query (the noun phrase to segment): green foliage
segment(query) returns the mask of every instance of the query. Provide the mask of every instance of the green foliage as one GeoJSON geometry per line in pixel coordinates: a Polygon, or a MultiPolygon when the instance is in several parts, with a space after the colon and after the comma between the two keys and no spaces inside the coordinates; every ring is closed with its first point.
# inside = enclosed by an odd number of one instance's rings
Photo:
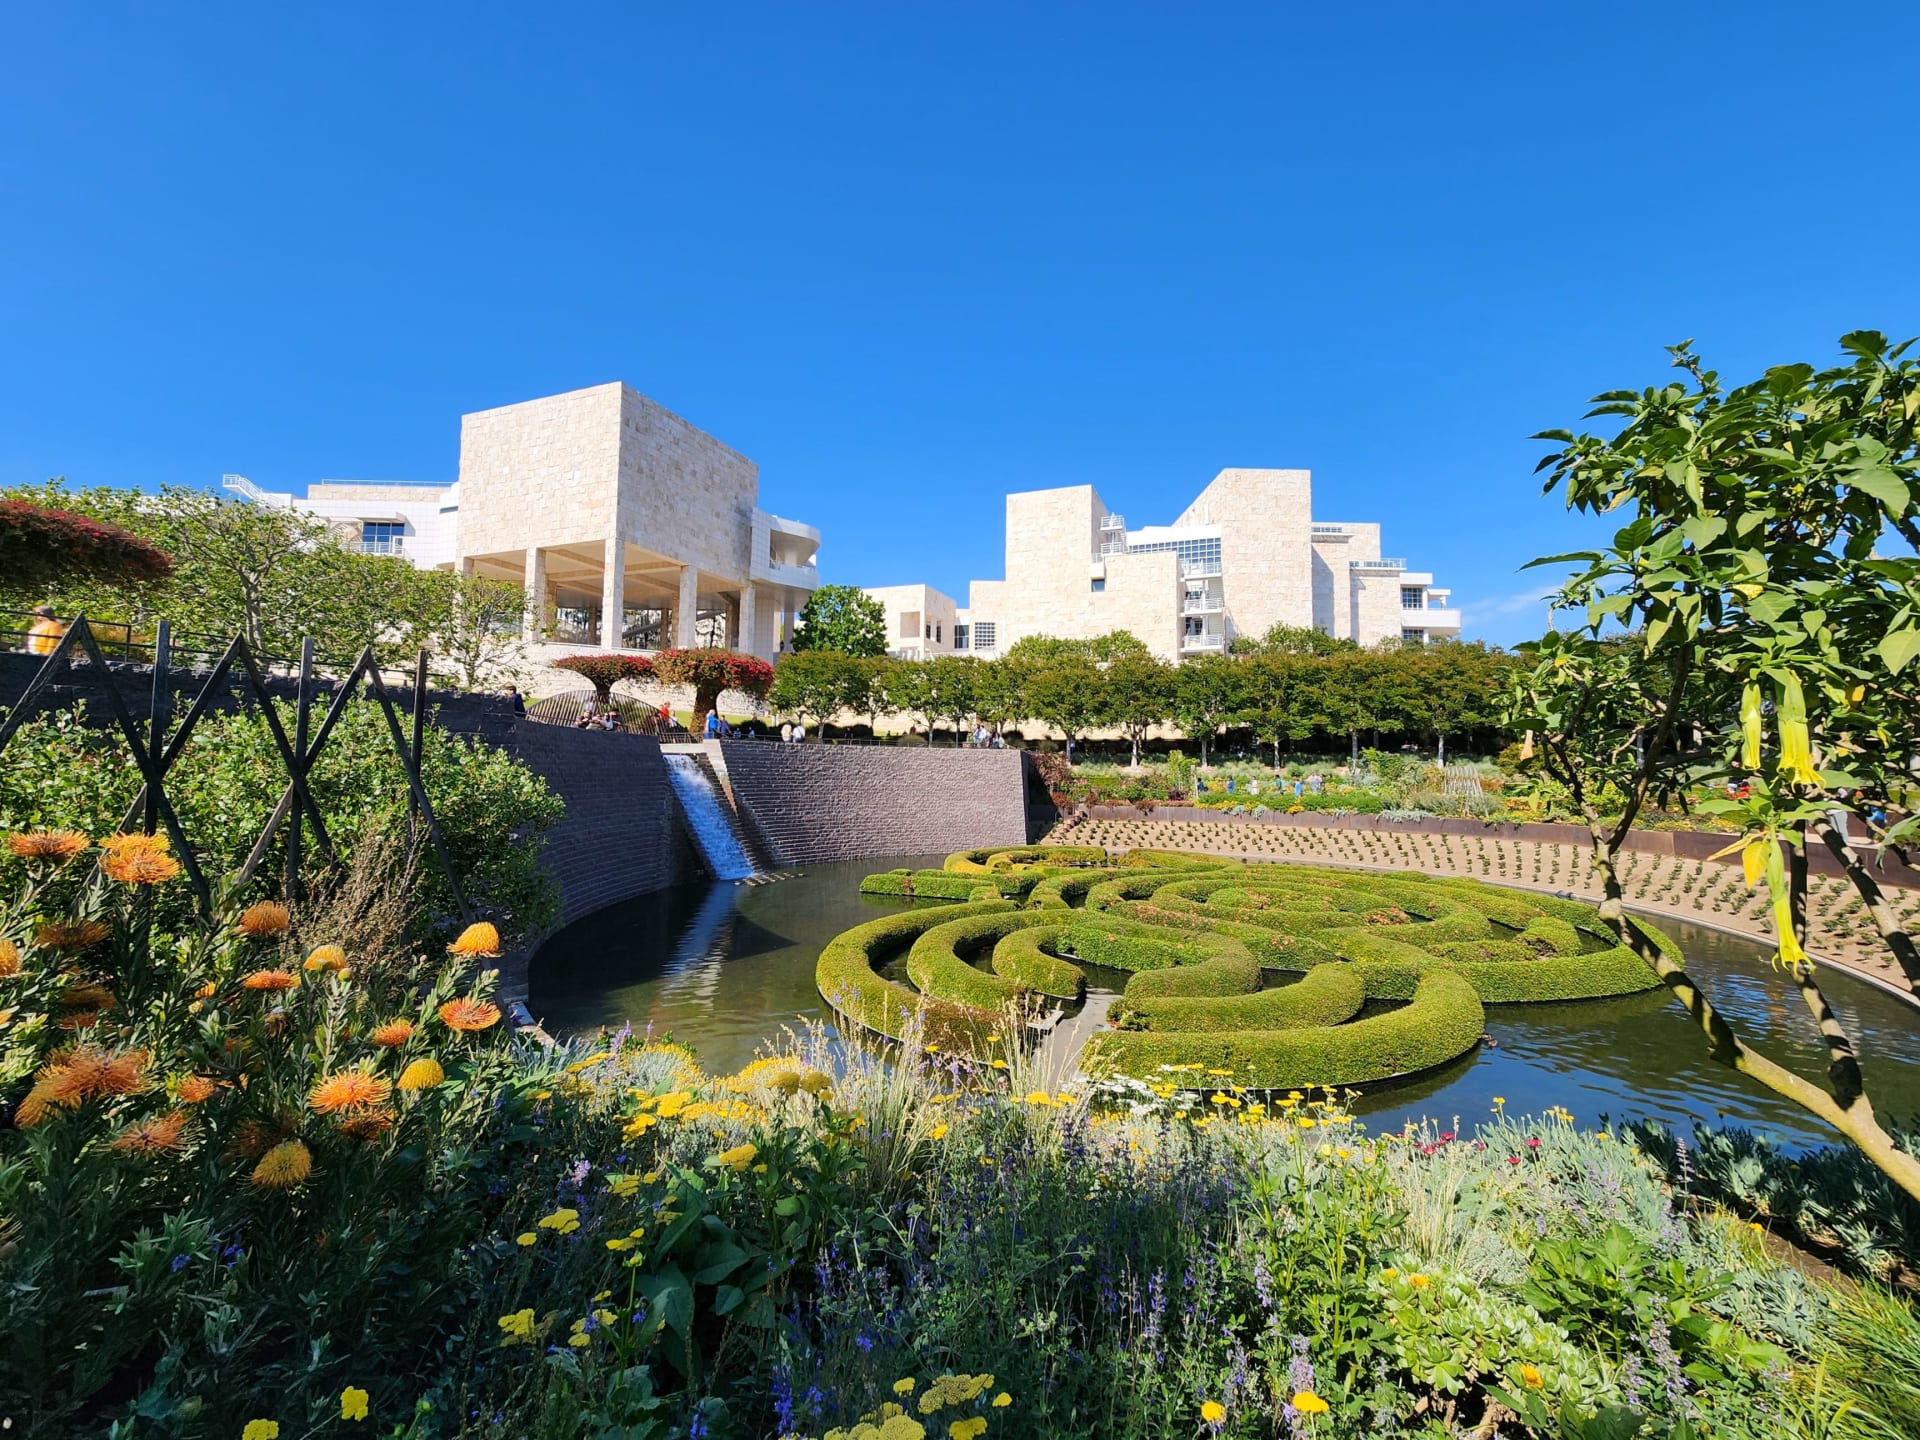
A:
{"type": "Polygon", "coordinates": [[[146,586],[164,580],[172,568],[171,556],[126,530],[65,511],[20,500],[0,500],[0,575],[6,575],[6,586],[18,594],[30,594],[68,582],[85,582],[132,587],[146,586]]]}
{"type": "Polygon", "coordinates": [[[979,1008],[923,996],[876,973],[876,967],[934,927],[979,915],[1010,911],[1012,902],[998,900],[906,912],[866,923],[841,934],[821,950],[816,967],[816,986],[828,1004],[857,1024],[895,1039],[920,1029],[928,1037],[952,1048],[976,1048],[999,1018],[979,1008]]]}
{"type": "MultiPolygon", "coordinates": [[[[421,773],[451,859],[468,899],[512,937],[541,933],[558,913],[557,887],[539,860],[539,833],[560,818],[562,804],[540,778],[500,750],[428,726],[421,773]]],[[[0,828],[70,828],[96,837],[114,831],[140,787],[140,775],[120,736],[68,712],[28,721],[0,755],[0,828]]],[[[255,712],[203,717],[168,780],[168,792],[186,834],[212,875],[237,871],[286,787],[285,769],[266,722],[255,712]]],[[[363,845],[393,841],[406,833],[407,783],[380,709],[368,700],[349,702],[308,780],[336,845],[349,855],[363,845]]],[[[423,858],[417,894],[419,935],[442,934],[454,923],[451,893],[432,858],[423,858]]],[[[184,915],[189,900],[184,886],[171,888],[162,907],[184,915]]],[[[320,879],[318,850],[310,844],[304,852],[310,880],[320,879]]],[[[0,881],[18,876],[20,863],[0,853],[0,881]]],[[[263,887],[279,873],[272,861],[263,867],[263,887]]],[[[282,725],[291,733],[292,708],[281,707],[282,725]]]]}
{"type": "Polygon", "coordinates": [[[649,678],[654,674],[653,661],[647,656],[616,654],[564,656],[552,662],[552,668],[579,675],[594,686],[599,704],[611,704],[613,686],[624,681],[637,681],[649,678]]]}
{"type": "Polygon", "coordinates": [[[855,586],[830,584],[815,589],[800,612],[791,642],[795,652],[830,651],[857,657],[877,657],[886,654],[885,611],[883,604],[855,586]]]}
{"type": "Polygon", "coordinates": [[[653,659],[654,676],[667,684],[688,686],[694,691],[693,726],[697,731],[722,694],[729,690],[755,699],[766,696],[775,678],[774,667],[755,657],[717,647],[698,648],[661,650],[653,659]]]}

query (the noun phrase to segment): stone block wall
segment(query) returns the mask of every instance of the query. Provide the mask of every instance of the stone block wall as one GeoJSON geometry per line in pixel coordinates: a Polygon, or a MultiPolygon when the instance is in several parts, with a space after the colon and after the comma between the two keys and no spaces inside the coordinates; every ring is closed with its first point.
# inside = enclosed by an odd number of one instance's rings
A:
{"type": "Polygon", "coordinates": [[[894,854],[947,852],[965,848],[1026,843],[1026,794],[1022,751],[1008,750],[725,742],[719,742],[733,795],[774,851],[778,864],[791,865],[894,854]]]}

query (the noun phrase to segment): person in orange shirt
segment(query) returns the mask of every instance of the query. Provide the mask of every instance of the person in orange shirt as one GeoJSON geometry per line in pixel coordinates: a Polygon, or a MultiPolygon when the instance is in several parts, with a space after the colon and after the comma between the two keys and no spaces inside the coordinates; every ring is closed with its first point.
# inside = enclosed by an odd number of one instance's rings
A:
{"type": "Polygon", "coordinates": [[[34,608],[33,613],[35,619],[29,630],[26,646],[28,653],[39,655],[52,655],[66,632],[66,626],[56,618],[50,607],[43,605],[34,608]]]}

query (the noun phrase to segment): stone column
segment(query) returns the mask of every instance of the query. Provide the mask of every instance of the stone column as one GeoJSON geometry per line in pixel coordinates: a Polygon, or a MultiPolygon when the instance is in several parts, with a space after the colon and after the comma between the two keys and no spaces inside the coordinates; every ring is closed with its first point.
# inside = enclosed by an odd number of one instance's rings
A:
{"type": "Polygon", "coordinates": [[[736,639],[735,649],[751,654],[758,655],[756,588],[750,580],[741,589],[739,608],[739,635],[736,639]]]}
{"type": "Polygon", "coordinates": [[[685,565],[681,570],[678,599],[674,615],[674,645],[681,648],[692,648],[696,642],[695,634],[698,606],[699,571],[697,566],[685,565]]]}
{"type": "Polygon", "coordinates": [[[476,572],[476,562],[473,556],[461,557],[458,563],[458,571],[461,577],[467,579],[473,578],[476,572]]]}
{"type": "Polygon", "coordinates": [[[548,605],[546,564],[543,550],[537,547],[529,547],[525,553],[525,588],[527,592],[527,606],[524,630],[525,637],[530,640],[538,639],[544,630],[548,605]]]}
{"type": "Polygon", "coordinates": [[[622,649],[624,641],[624,576],[625,544],[621,537],[614,535],[606,540],[601,607],[600,644],[604,650],[622,649]]]}

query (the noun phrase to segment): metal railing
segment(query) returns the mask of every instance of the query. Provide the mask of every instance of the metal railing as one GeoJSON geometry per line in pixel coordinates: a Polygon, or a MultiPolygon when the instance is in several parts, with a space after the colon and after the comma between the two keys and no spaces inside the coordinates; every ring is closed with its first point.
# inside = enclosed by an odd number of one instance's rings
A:
{"type": "Polygon", "coordinates": [[[370,538],[363,536],[359,543],[359,548],[362,553],[380,555],[401,555],[405,553],[403,536],[397,536],[370,538]]]}
{"type": "Polygon", "coordinates": [[[1409,567],[1405,558],[1392,557],[1367,560],[1349,560],[1349,566],[1353,569],[1371,569],[1403,571],[1409,567]]]}

